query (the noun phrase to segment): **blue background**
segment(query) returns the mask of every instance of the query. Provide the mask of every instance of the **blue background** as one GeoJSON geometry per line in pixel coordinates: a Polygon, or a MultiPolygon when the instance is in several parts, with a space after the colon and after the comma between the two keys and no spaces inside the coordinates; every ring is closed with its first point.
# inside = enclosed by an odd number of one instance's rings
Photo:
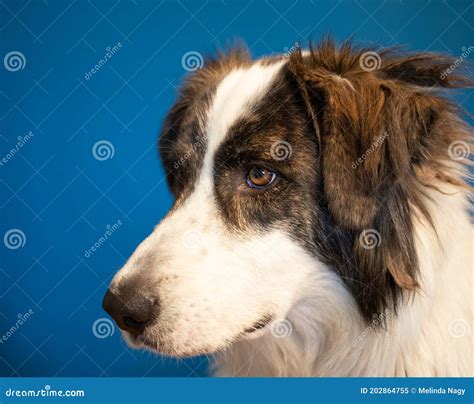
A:
{"type": "MultiPolygon", "coordinates": [[[[207,361],[203,358],[177,362],[126,348],[117,330],[108,338],[97,338],[93,332],[94,321],[107,317],[101,309],[101,299],[111,278],[138,244],[173,204],[156,154],[155,137],[176,93],[176,88],[186,73],[180,59],[191,50],[206,55],[236,37],[244,39],[255,56],[288,50],[297,41],[304,43],[309,37],[317,39],[330,31],[339,42],[351,36],[363,45],[368,42],[384,45],[406,44],[409,49],[447,52],[458,58],[473,42],[474,7],[472,1],[246,1],[109,1],[1,0],[0,5],[0,57],[12,51],[22,52],[27,62],[23,69],[11,73],[0,63],[0,157],[4,157],[20,137],[31,131],[34,135],[0,170],[1,239],[9,229],[20,229],[25,235],[25,246],[12,250],[0,241],[0,337],[15,324],[18,315],[33,309],[33,315],[0,346],[0,376],[187,376],[206,375],[207,361]],[[112,142],[114,157],[100,162],[91,151],[95,143],[103,140],[112,142]],[[107,224],[123,223],[104,244],[88,258],[83,254],[104,234],[107,224]],[[119,41],[123,47],[87,81],[84,75],[119,41]]],[[[472,93],[459,91],[456,98],[468,110],[474,110],[472,93]]]]}

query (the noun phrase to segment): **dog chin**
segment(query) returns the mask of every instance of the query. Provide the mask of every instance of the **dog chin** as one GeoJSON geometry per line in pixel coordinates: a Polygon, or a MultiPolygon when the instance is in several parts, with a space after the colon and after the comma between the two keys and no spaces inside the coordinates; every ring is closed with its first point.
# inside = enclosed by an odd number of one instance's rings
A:
{"type": "Polygon", "coordinates": [[[135,336],[128,332],[122,330],[123,337],[128,346],[134,349],[142,349],[159,355],[177,358],[189,358],[202,355],[212,354],[222,348],[220,346],[213,349],[209,347],[184,349],[173,348],[167,344],[149,340],[145,337],[141,336],[135,336]]]}
{"type": "Polygon", "coordinates": [[[188,350],[171,347],[167,344],[151,341],[142,335],[136,336],[127,331],[121,330],[124,339],[128,346],[134,349],[142,349],[157,354],[177,358],[189,358],[202,355],[209,355],[228,347],[233,342],[240,340],[253,340],[261,337],[267,332],[268,326],[262,324],[262,326],[256,329],[247,330],[238,335],[231,338],[221,345],[213,348],[212,347],[194,348],[188,350]]]}

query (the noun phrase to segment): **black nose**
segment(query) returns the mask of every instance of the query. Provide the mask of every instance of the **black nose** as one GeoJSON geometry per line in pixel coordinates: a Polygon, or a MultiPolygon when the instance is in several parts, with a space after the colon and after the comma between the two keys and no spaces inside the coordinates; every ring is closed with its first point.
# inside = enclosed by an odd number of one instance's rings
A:
{"type": "Polygon", "coordinates": [[[142,334],[146,326],[152,322],[156,310],[156,306],[153,299],[141,296],[139,292],[133,293],[115,293],[110,290],[108,290],[105,295],[102,304],[103,308],[115,321],[119,328],[130,332],[136,336],[142,334]]]}

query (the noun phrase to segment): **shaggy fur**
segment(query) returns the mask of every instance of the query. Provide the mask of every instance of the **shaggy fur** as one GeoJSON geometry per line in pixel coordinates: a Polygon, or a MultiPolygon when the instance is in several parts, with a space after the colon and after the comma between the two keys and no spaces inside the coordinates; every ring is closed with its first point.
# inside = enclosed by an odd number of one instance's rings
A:
{"type": "Polygon", "coordinates": [[[397,49],[357,49],[347,42],[338,48],[330,39],[304,52],[297,48],[289,57],[274,57],[253,61],[245,50],[237,49],[208,60],[203,68],[187,78],[163,126],[159,144],[170,187],[176,199],[172,210],[135,252],[111,284],[103,305],[119,324],[130,344],[177,357],[214,353],[216,375],[285,376],[447,376],[472,375],[472,318],[471,227],[469,217],[469,188],[465,182],[472,130],[462,120],[460,110],[440,93],[441,89],[470,86],[469,80],[460,74],[444,74],[453,62],[449,57],[432,54],[403,54],[397,49]],[[254,166],[276,173],[274,182],[263,188],[249,187],[248,172],[254,166]],[[364,66],[364,58],[375,53],[380,61],[375,68],[364,66]],[[454,149],[463,148],[461,159],[454,149]]]}

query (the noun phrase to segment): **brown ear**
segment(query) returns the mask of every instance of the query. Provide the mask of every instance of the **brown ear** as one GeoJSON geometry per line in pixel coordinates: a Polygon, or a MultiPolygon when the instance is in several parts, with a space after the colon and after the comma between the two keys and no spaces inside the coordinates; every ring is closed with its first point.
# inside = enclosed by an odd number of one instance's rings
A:
{"type": "MultiPolygon", "coordinates": [[[[358,60],[362,52],[353,51],[347,44],[337,50],[332,43],[326,42],[306,56],[296,52],[290,60],[290,68],[299,84],[303,97],[313,119],[320,146],[320,164],[322,186],[329,213],[336,227],[353,235],[353,249],[356,271],[361,271],[374,288],[386,289],[388,283],[403,289],[414,290],[417,286],[418,264],[412,219],[415,211],[430,217],[423,203],[423,186],[416,173],[425,167],[436,173],[438,161],[446,160],[439,150],[447,151],[451,138],[437,128],[442,112],[450,108],[444,100],[415,86],[433,85],[445,64],[436,65],[434,58],[421,56],[407,58],[404,63],[401,59],[388,60],[388,69],[377,72],[367,72],[360,68],[358,60]],[[375,246],[363,244],[367,231],[377,239],[375,246]]],[[[444,82],[447,87],[454,86],[457,80],[444,82]]]]}

